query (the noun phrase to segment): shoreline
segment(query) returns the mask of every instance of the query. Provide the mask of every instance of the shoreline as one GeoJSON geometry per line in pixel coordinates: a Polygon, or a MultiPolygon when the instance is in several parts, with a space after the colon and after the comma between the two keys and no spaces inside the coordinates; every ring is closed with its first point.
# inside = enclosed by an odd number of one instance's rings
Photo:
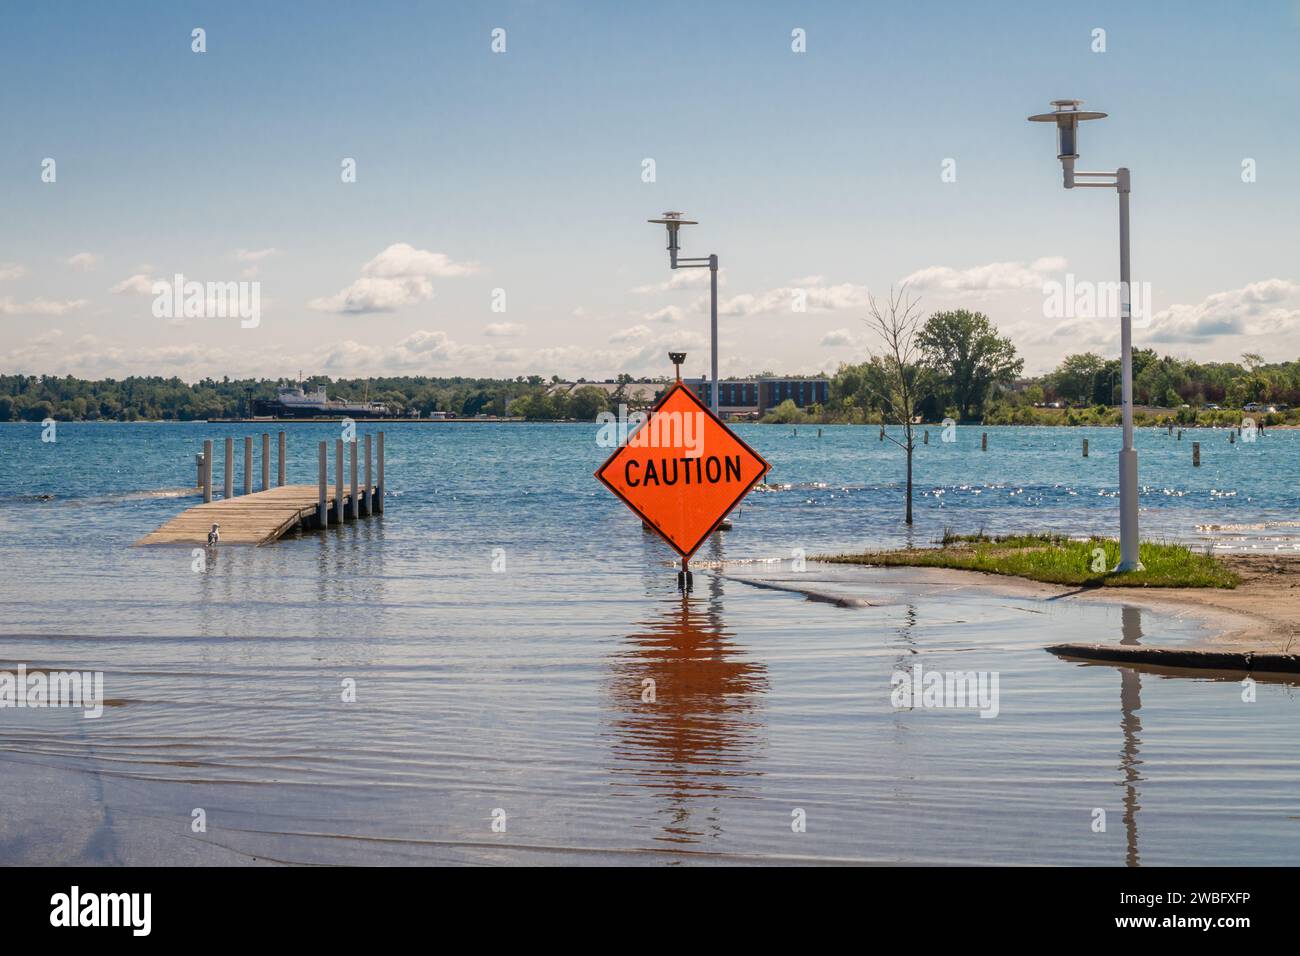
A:
{"type": "MultiPolygon", "coordinates": [[[[1254,657],[1291,658],[1287,672],[1300,672],[1300,556],[1231,554],[1216,556],[1242,577],[1236,589],[1204,588],[1127,588],[1081,587],[1041,583],[1028,579],[963,569],[840,564],[807,559],[865,583],[881,583],[880,572],[904,572],[932,584],[987,589],[995,593],[1057,601],[1105,602],[1114,605],[1136,606],[1182,620],[1191,619],[1207,632],[1205,637],[1185,646],[1174,648],[1143,642],[1142,651],[1158,651],[1171,664],[1221,669],[1230,661],[1238,662],[1234,670],[1252,671],[1254,657]]],[[[1057,645],[1050,645],[1055,652],[1067,655],[1074,653],[1101,661],[1104,650],[1115,650],[1107,662],[1120,664],[1125,658],[1140,664],[1134,651],[1119,645],[1057,645]]]]}

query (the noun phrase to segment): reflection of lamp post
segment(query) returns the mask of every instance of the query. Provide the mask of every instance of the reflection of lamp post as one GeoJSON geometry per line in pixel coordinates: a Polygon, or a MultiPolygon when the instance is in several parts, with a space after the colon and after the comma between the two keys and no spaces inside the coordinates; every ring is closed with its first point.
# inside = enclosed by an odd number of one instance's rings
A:
{"type": "Polygon", "coordinates": [[[670,266],[673,270],[680,268],[710,268],[711,302],[710,314],[711,320],[711,409],[716,416],[719,408],[718,369],[717,294],[718,259],[716,255],[693,258],[679,257],[678,236],[679,228],[684,225],[698,224],[697,221],[685,220],[681,212],[665,212],[662,218],[647,221],[665,225],[668,233],[668,249],[670,256],[670,266]]]}
{"type": "Polygon", "coordinates": [[[1121,325],[1122,420],[1123,442],[1120,454],[1120,560],[1114,571],[1121,572],[1140,570],[1137,491],[1138,462],[1134,442],[1132,409],[1133,395],[1131,339],[1129,207],[1130,170],[1123,166],[1112,172],[1076,172],[1078,124],[1083,121],[1104,118],[1107,113],[1079,110],[1080,100],[1053,100],[1055,111],[1028,117],[1032,122],[1055,122],[1058,130],[1058,158],[1062,163],[1064,187],[1116,188],[1119,200],[1121,325]],[[1076,177],[1090,181],[1076,183],[1076,177]]]}

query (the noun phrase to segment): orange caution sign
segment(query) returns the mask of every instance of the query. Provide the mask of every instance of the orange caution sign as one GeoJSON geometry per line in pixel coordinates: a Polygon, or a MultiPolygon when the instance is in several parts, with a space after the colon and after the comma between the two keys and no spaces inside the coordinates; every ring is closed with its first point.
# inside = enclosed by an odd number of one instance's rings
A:
{"type": "Polygon", "coordinates": [[[765,476],[770,465],[714,415],[689,388],[678,381],[659,400],[644,421],[595,473],[595,476],[656,531],[684,558],[689,558],[755,484],[765,476]]]}

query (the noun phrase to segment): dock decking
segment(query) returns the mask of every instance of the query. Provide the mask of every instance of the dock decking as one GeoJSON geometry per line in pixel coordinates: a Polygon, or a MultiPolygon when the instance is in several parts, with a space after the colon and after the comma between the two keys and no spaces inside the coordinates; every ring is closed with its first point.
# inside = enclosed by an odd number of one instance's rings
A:
{"type": "MultiPolygon", "coordinates": [[[[220,524],[220,545],[262,545],[273,541],[301,525],[305,528],[318,528],[319,489],[311,485],[286,485],[255,493],[198,505],[190,508],[136,542],[137,546],[160,545],[206,545],[208,533],[214,523],[220,524]]],[[[350,521],[352,516],[351,493],[344,488],[342,512],[338,508],[335,493],[331,487],[326,498],[331,524],[338,520],[335,516],[341,513],[350,521]]],[[[364,491],[358,491],[358,512],[363,515],[370,513],[364,491]]]]}
{"type": "Polygon", "coordinates": [[[294,529],[320,529],[384,511],[384,432],[377,432],[378,482],[373,481],[372,434],[364,435],[364,480],[359,483],[359,439],[354,435],[347,443],[341,438],[335,440],[334,482],[329,482],[327,441],[318,443],[318,485],[285,485],[286,461],[285,433],[278,435],[277,487],[270,488],[270,435],[262,434],[262,492],[252,493],[254,468],[252,437],[244,438],[243,495],[235,495],[234,438],[225,438],[224,496],[214,501],[213,472],[213,441],[204,440],[204,454],[197,456],[198,481],[205,503],[190,508],[134,543],[140,545],[206,545],[212,525],[218,525],[219,545],[259,545],[272,542],[294,529]],[[345,484],[345,453],[350,482],[345,484]]]}

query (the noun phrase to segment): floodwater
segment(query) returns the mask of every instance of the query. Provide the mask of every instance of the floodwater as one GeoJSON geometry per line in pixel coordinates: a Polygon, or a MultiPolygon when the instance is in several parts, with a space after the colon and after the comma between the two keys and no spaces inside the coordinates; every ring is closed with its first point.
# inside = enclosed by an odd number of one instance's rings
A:
{"type": "MultiPolygon", "coordinates": [[[[1243,687],[1238,674],[1183,677],[1062,661],[1041,648],[1061,641],[1174,643],[1203,636],[1193,622],[1107,604],[1044,600],[980,582],[958,587],[925,572],[797,564],[798,555],[907,541],[896,483],[901,463],[868,428],[744,427],[743,437],[773,461],[772,488],[748,498],[733,530],[705,543],[688,599],[677,593],[671,553],[590,476],[605,455],[589,425],[388,425],[388,509],[383,516],[259,548],[220,548],[198,564],[189,548],[131,549],[131,543],[190,502],[155,493],[189,484],[201,439],[253,433],[253,425],[60,425],[56,444],[41,444],[39,426],[0,426],[0,668],[102,671],[108,705],[97,720],[67,709],[0,709],[0,863],[658,863],[763,862],[1062,863],[1120,865],[1293,863],[1300,848],[1296,689],[1284,680],[1243,687]],[[897,687],[917,672],[996,677],[995,708],[897,701],[897,687]],[[749,580],[864,599],[865,606],[835,606],[749,580]]],[[[1092,457],[1078,458],[1079,429],[990,429],[990,451],[980,452],[978,428],[918,451],[918,543],[951,529],[1094,531],[1113,527],[1116,430],[1090,430],[1092,457]]],[[[1144,534],[1256,549],[1289,549],[1300,445],[1289,431],[1229,447],[1225,431],[1201,433],[1203,468],[1191,470],[1189,439],[1141,431],[1144,534]]],[[[338,435],[336,425],[289,424],[290,481],[314,482],[315,442],[338,435]]]]}

